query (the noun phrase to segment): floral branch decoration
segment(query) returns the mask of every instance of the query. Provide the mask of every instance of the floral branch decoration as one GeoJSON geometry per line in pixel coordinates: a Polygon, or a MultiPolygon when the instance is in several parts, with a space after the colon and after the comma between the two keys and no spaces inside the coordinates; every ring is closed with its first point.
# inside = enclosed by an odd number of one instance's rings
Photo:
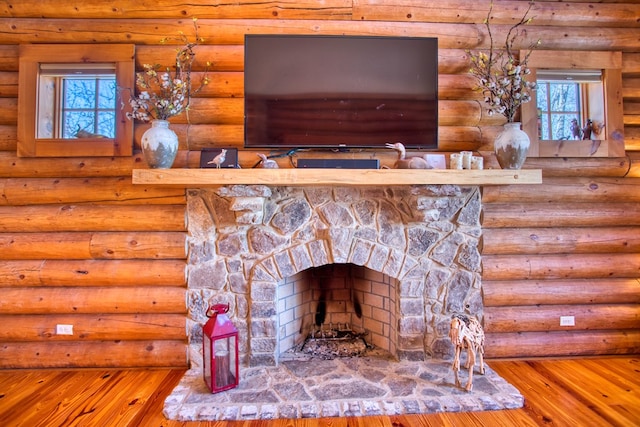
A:
{"type": "MultiPolygon", "coordinates": [[[[126,113],[127,119],[137,119],[145,122],[156,119],[165,120],[189,110],[191,97],[199,92],[210,82],[206,72],[211,64],[207,62],[205,72],[198,84],[194,86],[191,73],[196,54],[194,48],[205,39],[198,37],[197,18],[193,18],[193,23],[195,30],[195,42],[190,42],[187,36],[182,32],[175,38],[185,44],[176,50],[175,69],[172,73],[169,67],[164,68],[158,64],[144,64],[144,72],[136,73],[136,86],[138,90],[136,95],[131,88],[123,89],[129,92],[129,105],[132,111],[126,113]]],[[[173,38],[163,38],[160,43],[164,43],[173,38]]]]}
{"type": "Polygon", "coordinates": [[[485,101],[488,105],[488,115],[499,114],[505,116],[508,122],[513,122],[518,108],[523,104],[531,101],[531,92],[536,89],[536,81],[527,81],[527,77],[531,72],[527,65],[530,56],[534,48],[540,44],[540,40],[531,45],[527,54],[522,58],[517,59],[514,50],[514,44],[520,33],[520,28],[534,20],[528,16],[534,2],[530,2],[528,7],[522,18],[508,30],[503,49],[494,48],[494,39],[489,22],[493,8],[493,1],[491,3],[489,11],[484,23],[487,29],[490,41],[490,48],[488,54],[484,52],[468,52],[471,60],[471,66],[470,73],[476,77],[479,85],[476,89],[483,93],[485,101]]]}

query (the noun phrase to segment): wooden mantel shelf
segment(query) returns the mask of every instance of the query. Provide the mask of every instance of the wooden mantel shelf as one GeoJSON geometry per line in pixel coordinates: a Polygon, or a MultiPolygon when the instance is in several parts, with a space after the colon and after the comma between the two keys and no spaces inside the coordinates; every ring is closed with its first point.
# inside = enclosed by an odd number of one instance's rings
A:
{"type": "Polygon", "coordinates": [[[293,186],[326,185],[359,186],[434,184],[479,185],[542,184],[542,171],[538,169],[504,170],[497,169],[469,170],[434,169],[428,170],[402,169],[278,169],[177,169],[133,169],[132,184],[167,186],[176,186],[188,188],[195,188],[228,185],[280,185],[293,186]]]}

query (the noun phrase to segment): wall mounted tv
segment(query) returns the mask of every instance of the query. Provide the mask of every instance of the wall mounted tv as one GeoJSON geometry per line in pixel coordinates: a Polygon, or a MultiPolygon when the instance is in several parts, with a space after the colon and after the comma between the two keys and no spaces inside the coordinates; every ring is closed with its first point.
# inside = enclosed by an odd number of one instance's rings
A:
{"type": "Polygon", "coordinates": [[[270,35],[245,35],[245,101],[245,148],[293,149],[298,148],[320,148],[339,149],[384,147],[385,143],[403,142],[406,148],[432,150],[437,149],[438,115],[438,48],[437,38],[361,36],[270,35]]]}

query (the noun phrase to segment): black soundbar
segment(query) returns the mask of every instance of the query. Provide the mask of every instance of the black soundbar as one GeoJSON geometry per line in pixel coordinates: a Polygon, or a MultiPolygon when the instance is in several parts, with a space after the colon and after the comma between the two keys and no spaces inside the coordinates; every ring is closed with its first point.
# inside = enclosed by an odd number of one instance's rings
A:
{"type": "Polygon", "coordinates": [[[298,159],[297,164],[297,168],[328,168],[351,169],[379,169],[379,159],[298,159]]]}

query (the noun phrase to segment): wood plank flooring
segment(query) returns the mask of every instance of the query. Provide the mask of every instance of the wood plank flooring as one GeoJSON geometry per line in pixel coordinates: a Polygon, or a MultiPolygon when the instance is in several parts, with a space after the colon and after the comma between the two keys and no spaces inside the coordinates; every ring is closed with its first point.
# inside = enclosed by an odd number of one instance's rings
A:
{"type": "Polygon", "coordinates": [[[489,361],[489,365],[504,378],[519,389],[526,399],[524,408],[517,410],[382,417],[342,418],[234,422],[180,422],[166,420],[162,414],[163,402],[185,371],[166,369],[130,370],[20,370],[0,371],[0,426],[106,426],[199,427],[399,427],[434,426],[640,426],[640,355],[635,356],[568,359],[550,359],[489,361]]]}

